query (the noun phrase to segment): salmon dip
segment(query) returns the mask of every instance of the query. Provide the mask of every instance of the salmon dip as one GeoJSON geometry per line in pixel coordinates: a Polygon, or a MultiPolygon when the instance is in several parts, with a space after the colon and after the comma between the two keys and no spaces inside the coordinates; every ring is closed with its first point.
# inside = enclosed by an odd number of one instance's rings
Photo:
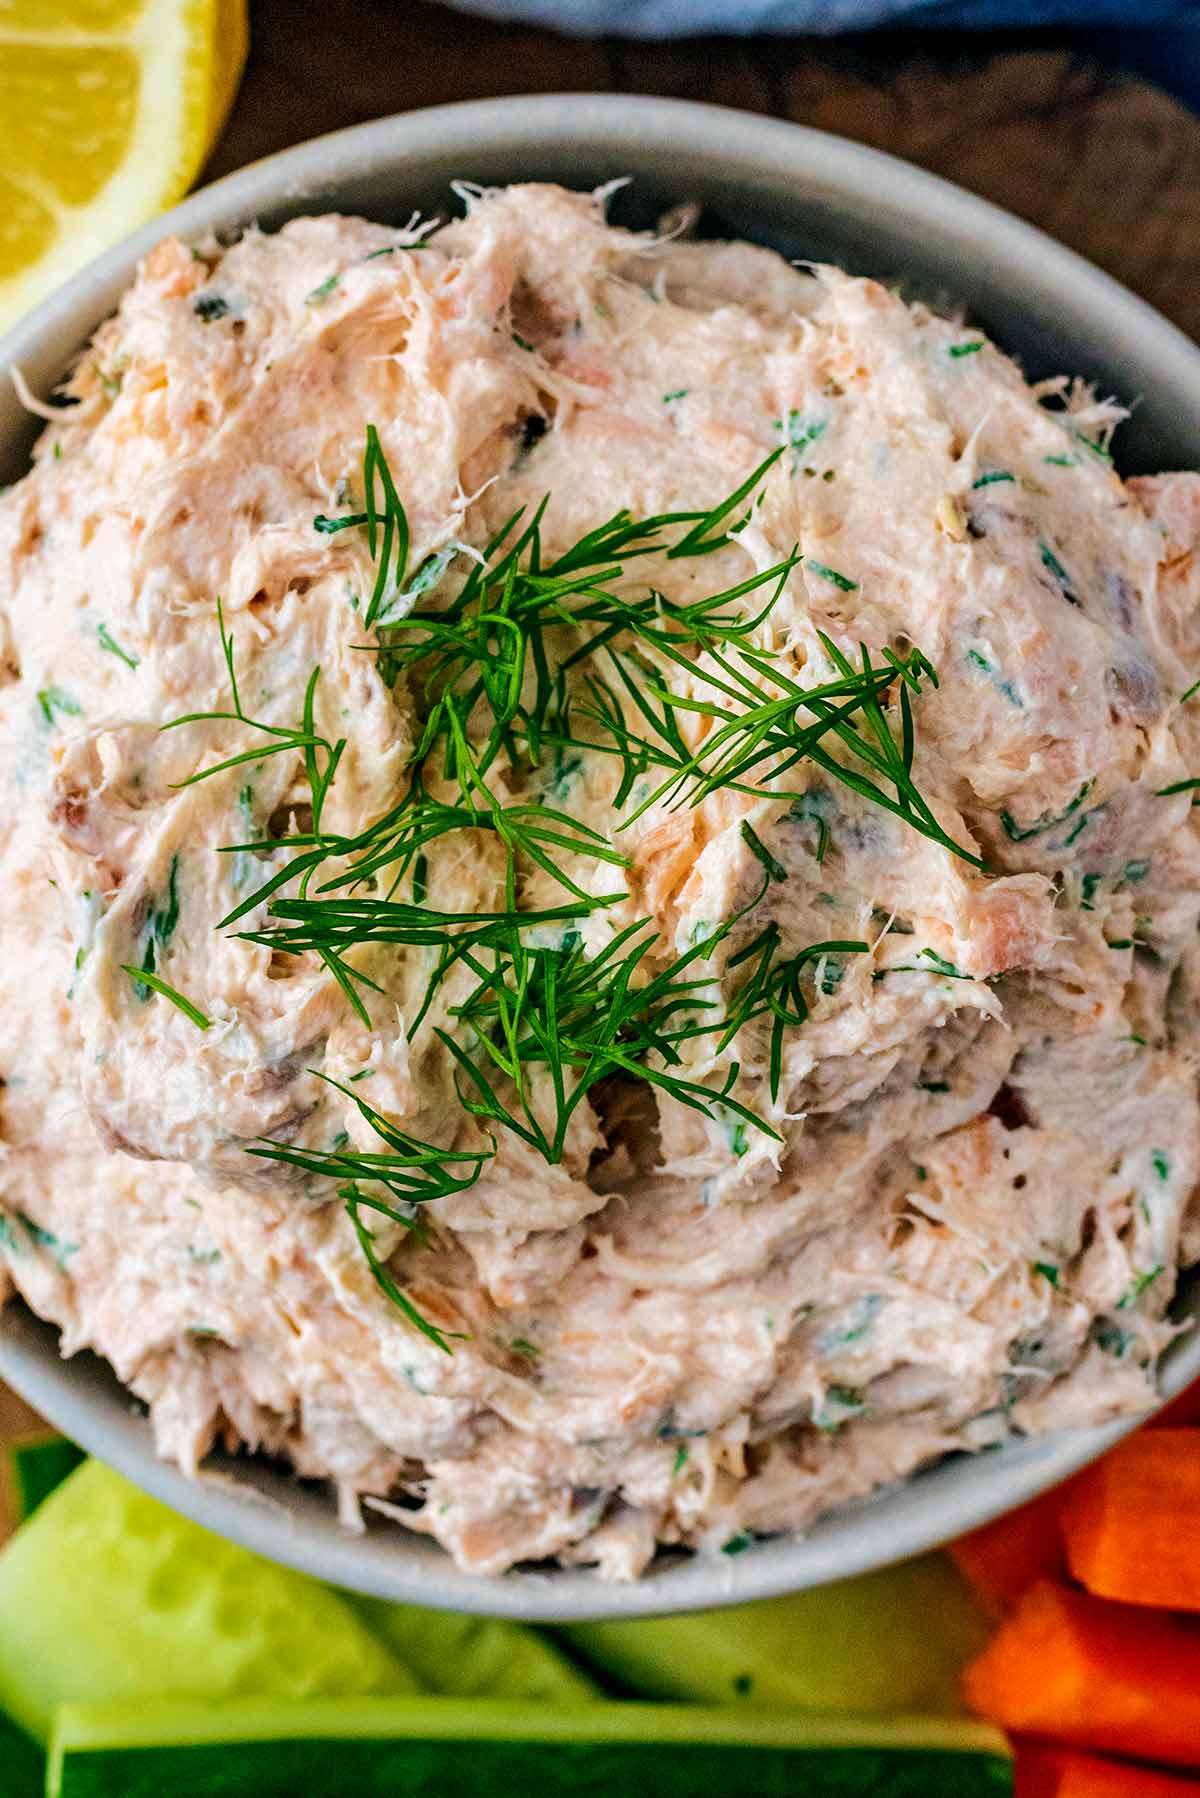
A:
{"type": "Polygon", "coordinates": [[[1200,476],[1120,479],[1109,448],[1121,407],[1068,378],[1033,385],[982,333],[868,280],[745,245],[613,229],[601,192],[460,188],[466,216],[403,228],[326,215],[220,245],[161,241],[52,399],[29,473],[0,498],[2,840],[0,1286],[60,1328],[63,1355],[94,1349],[148,1408],[159,1452],[193,1473],[214,1448],[261,1450],[330,1485],[348,1527],[379,1511],[485,1575],[547,1559],[634,1579],[663,1545],[729,1554],[908,1476],[935,1458],[1150,1408],[1178,1270],[1200,1258],[1198,1060],[1200,673],[1200,476]]]}

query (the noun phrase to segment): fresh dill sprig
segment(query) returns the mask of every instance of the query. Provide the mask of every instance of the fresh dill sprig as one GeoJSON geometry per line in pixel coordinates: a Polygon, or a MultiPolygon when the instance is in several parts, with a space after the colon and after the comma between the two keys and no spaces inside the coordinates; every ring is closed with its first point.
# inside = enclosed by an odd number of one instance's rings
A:
{"type": "Polygon", "coordinates": [[[368,424],[363,465],[365,511],[335,518],[318,515],[313,522],[318,532],[331,533],[357,526],[366,526],[370,556],[376,564],[376,577],[364,620],[368,627],[374,624],[387,594],[390,580],[400,589],[403,585],[410,548],[409,523],[380,442],[376,425],[368,424]]]}
{"type": "Polygon", "coordinates": [[[802,1027],[811,1009],[802,985],[808,970],[825,956],[868,953],[871,945],[860,940],[834,940],[809,945],[791,954],[783,954],[780,927],[772,921],[727,962],[730,970],[744,966],[750,971],[732,998],[717,1050],[722,1052],[746,1026],[759,1017],[770,1016],[769,1088],[773,1102],[779,1097],[785,1031],[802,1027]]]}
{"type": "Polygon", "coordinates": [[[268,851],[274,861],[261,883],[222,919],[222,928],[250,919],[241,937],[285,954],[316,954],[368,1025],[367,993],[382,992],[365,957],[379,945],[435,952],[408,1036],[414,1038],[453,971],[453,999],[433,1031],[452,1061],[459,1100],[485,1137],[470,1148],[443,1148],[412,1135],[336,1081],[382,1146],[374,1152],[263,1141],[249,1151],[334,1182],[377,1283],[411,1322],[444,1349],[448,1341],[403,1294],[363,1215],[373,1211],[419,1234],[419,1206],[471,1187],[496,1151],[496,1126],[509,1130],[552,1164],[562,1160],[572,1120],[596,1084],[617,1074],[643,1080],[686,1107],[777,1138],[777,1132],[736,1094],[742,1065],[731,1059],[721,1082],[706,1073],[752,1024],[769,1019],[768,1085],[778,1100],[786,1035],[809,1017],[809,975],[827,957],[866,952],[865,942],[831,941],[788,950],[773,920],[737,949],[729,939],[786,869],[748,822],[741,832],[764,877],[750,901],[665,965],[658,924],[644,917],[612,931],[599,947],[577,927],[627,894],[590,892],[580,867],[627,864],[604,832],[524,791],[550,755],[557,767],[586,753],[619,758],[618,812],[648,771],[659,783],[623,822],[625,828],[654,804],[695,804],[722,787],[770,800],[803,799],[785,787],[788,771],[805,760],[971,864],[982,865],[944,830],[913,781],[914,729],[910,696],[937,675],[917,649],[854,663],[825,636],[820,641],[833,674],[806,688],[760,636],[800,557],[798,552],[714,594],[677,604],[652,587],[630,594],[627,570],[642,557],[699,558],[735,541],[785,443],[712,508],[636,519],[624,508],[552,558],[542,544],[547,501],[503,523],[448,601],[430,601],[458,550],[439,550],[410,572],[410,527],[375,426],[368,427],[363,466],[365,510],[313,521],[319,533],[364,527],[376,577],[364,617],[383,680],[405,680],[421,725],[397,802],[353,836],[326,829],[324,807],[347,742],[325,737],[316,725],[317,668],[308,680],[301,722],[291,729],[248,717],[238,691],[232,636],[217,613],[233,708],[171,721],[239,723],[266,740],[195,773],[184,786],[267,755],[296,752],[309,789],[311,818],[284,838],[225,846],[228,854],[268,851]],[[455,912],[428,906],[430,847],[461,831],[488,836],[503,852],[503,903],[494,910],[455,912]],[[538,871],[562,889],[562,903],[526,909],[525,882],[538,871]],[[707,728],[696,748],[683,727],[689,716],[707,728]],[[673,670],[685,675],[686,695],[667,684],[673,670]],[[545,945],[547,927],[561,928],[559,944],[545,945]],[[720,969],[715,952],[728,941],[732,950],[720,969]]]}
{"type": "Polygon", "coordinates": [[[513,925],[509,942],[486,957],[468,951],[461,959],[477,978],[475,990],[449,1014],[466,1028],[473,1054],[448,1030],[438,1026],[436,1033],[456,1063],[459,1100],[473,1116],[504,1125],[553,1164],[561,1160],[571,1119],[590,1089],[617,1072],[643,1079],[689,1108],[709,1115],[719,1105],[770,1137],[778,1134],[732,1093],[741,1069],[734,1062],[720,1090],[681,1072],[680,1046],[712,1027],[700,1017],[720,1008],[712,992],[714,974],[692,975],[693,965],[707,960],[744,914],[739,912],[706,935],[666,968],[639,983],[643,963],[660,945],[657,925],[643,918],[618,931],[596,955],[588,955],[581,942],[564,949],[529,948],[513,925]],[[544,1121],[528,1076],[536,1068],[549,1075],[551,1122],[544,1121]]]}
{"type": "Polygon", "coordinates": [[[314,667],[306,687],[302,724],[300,728],[272,725],[250,717],[242,706],[237,680],[232,633],[226,629],[221,596],[216,601],[218,629],[230,685],[233,710],[185,714],[167,721],[161,728],[165,731],[191,724],[217,722],[239,723],[276,739],[273,743],[256,745],[202,769],[174,785],[178,791],[231,768],[277,754],[298,750],[302,753],[312,801],[314,832],[318,832],[322,808],[346,745],[345,738],[334,744],[316,732],[314,722],[314,698],[320,670],[314,667]],[[317,759],[322,752],[325,758],[323,766],[317,759]]]}
{"type": "Polygon", "coordinates": [[[319,1077],[348,1097],[386,1149],[380,1152],[354,1150],[347,1144],[325,1151],[267,1140],[247,1147],[247,1154],[287,1164],[341,1183],[338,1192],[377,1285],[410,1323],[444,1352],[452,1353],[449,1344],[455,1333],[438,1330],[407,1297],[375,1247],[375,1237],[362,1216],[364,1209],[381,1215],[424,1240],[418,1206],[472,1187],[494,1150],[494,1144],[475,1150],[454,1150],[428,1143],[402,1130],[349,1087],[318,1073],[319,1077]]]}

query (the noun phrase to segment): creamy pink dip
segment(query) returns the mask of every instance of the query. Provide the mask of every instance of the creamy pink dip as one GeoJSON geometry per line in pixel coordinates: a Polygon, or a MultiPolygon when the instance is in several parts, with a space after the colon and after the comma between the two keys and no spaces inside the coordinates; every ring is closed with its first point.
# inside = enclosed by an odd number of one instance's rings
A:
{"type": "MultiPolygon", "coordinates": [[[[194,1470],[216,1442],[265,1449],[334,1484],[347,1524],[372,1500],[484,1573],[548,1556],[632,1578],[663,1543],[713,1549],[788,1530],[941,1454],[1149,1407],[1178,1266],[1200,1258],[1196,1073],[1200,860],[1189,791],[1161,793],[1200,769],[1200,568],[1200,476],[1121,481],[1105,448],[1118,409],[1063,381],[1034,388],[980,333],[829,268],[804,273],[749,245],[662,242],[608,228],[600,201],[544,186],[479,195],[465,219],[424,236],[342,217],[303,219],[225,250],[163,242],[78,363],[28,476],[0,500],[0,728],[3,732],[0,1279],[61,1329],[64,1354],[93,1347],[149,1407],[161,1453],[194,1470]],[[239,937],[270,922],[264,902],[226,930],[217,923],[288,860],[276,840],[308,829],[309,780],[294,748],[182,782],[271,739],[234,719],[160,729],[174,718],[232,710],[215,606],[221,598],[246,716],[297,729],[315,667],[314,729],[344,744],[323,828],[353,838],[397,803],[428,706],[363,624],[376,572],[365,529],[313,530],[363,505],[363,444],[373,423],[403,503],[428,608],[450,603],[500,525],[543,500],[547,559],[625,507],[637,518],[715,506],[781,446],[722,547],[705,556],[632,560],[615,585],[682,605],[804,557],[739,603],[765,669],[814,686],[834,672],[824,637],[853,661],[918,646],[939,673],[912,696],[915,783],[941,829],[986,872],[809,761],[690,803],[665,796],[628,823],[655,779],[616,803],[619,762],[600,750],[492,762],[492,796],[556,809],[598,833],[623,861],[555,851],[584,892],[618,896],[578,926],[587,955],[642,918],[658,930],[640,980],[745,911],[702,966],[718,1016],[738,990],[737,945],[772,921],[785,948],[846,939],[866,949],[816,957],[805,974],[808,1021],[786,1028],[774,1096],[767,1022],[683,1045],[686,1077],[730,1094],[773,1132],[630,1077],[601,1082],[576,1109],[557,1164],[511,1130],[472,1118],[445,1034],[469,1051],[460,967],[411,1032],[436,948],[375,945],[352,951],[366,1023],[322,962],[239,937]],[[413,1136],[461,1151],[495,1140],[476,1183],[425,1208],[425,1240],[366,1210],[378,1259],[453,1352],[418,1331],[377,1284],[333,1179],[246,1152],[264,1139],[314,1152],[383,1148],[355,1097],[413,1136]],[[207,1030],[127,968],[155,973],[208,1020],[207,1030]]],[[[464,829],[429,843],[420,888],[441,911],[502,910],[505,862],[495,835],[464,829]]],[[[642,646],[645,683],[724,708],[703,649],[685,666],[642,646]]],[[[518,903],[552,909],[564,889],[529,863],[518,903]]],[[[676,715],[697,754],[721,718],[686,708],[676,715]]],[[[549,1071],[531,1066],[531,1104],[550,1105],[549,1071]]]]}

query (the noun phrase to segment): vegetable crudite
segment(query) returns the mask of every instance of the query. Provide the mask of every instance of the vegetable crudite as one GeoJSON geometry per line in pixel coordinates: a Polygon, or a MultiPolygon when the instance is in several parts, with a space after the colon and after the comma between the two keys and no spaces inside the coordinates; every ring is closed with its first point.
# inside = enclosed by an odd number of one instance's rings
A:
{"type": "Polygon", "coordinates": [[[348,1788],[367,1795],[403,1791],[430,1798],[455,1786],[470,1765],[471,1787],[489,1798],[503,1798],[530,1782],[557,1798],[606,1790],[660,1790],[669,1798],[701,1798],[716,1782],[735,1798],[784,1798],[797,1790],[866,1796],[883,1790],[897,1798],[999,1798],[1012,1791],[1009,1759],[1000,1733],[968,1720],[821,1719],[702,1707],[595,1703],[576,1708],[520,1706],[495,1700],[421,1699],[259,1704],[245,1701],[214,1706],[64,1707],[47,1762],[49,1798],[131,1798],[169,1790],[179,1798],[204,1798],[218,1778],[225,1792],[283,1794],[302,1787],[315,1798],[339,1798],[348,1788]]]}
{"type": "Polygon", "coordinates": [[[601,194],[460,186],[452,222],[308,218],[225,245],[160,243],[57,395],[29,474],[0,499],[5,808],[0,1251],[6,1281],[74,1347],[97,1348],[150,1410],[159,1450],[194,1471],[214,1446],[254,1445],[332,1483],[348,1526],[369,1514],[433,1536],[466,1568],[489,1573],[548,1559],[630,1579],[664,1546],[736,1556],[944,1455],[1149,1407],[1178,1269],[1200,1258],[1192,941],[1200,914],[1196,588],[1200,479],[1183,473],[1122,482],[1110,454],[1120,406],[1066,379],[1031,386],[981,331],[832,268],[795,269],[765,250],[613,229],[601,194]]]}

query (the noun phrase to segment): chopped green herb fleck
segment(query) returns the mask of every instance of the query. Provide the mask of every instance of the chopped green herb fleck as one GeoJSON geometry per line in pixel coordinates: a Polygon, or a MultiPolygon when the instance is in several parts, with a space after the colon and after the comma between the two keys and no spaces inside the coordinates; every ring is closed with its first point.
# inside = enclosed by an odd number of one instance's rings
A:
{"type": "Polygon", "coordinates": [[[511,1340],[510,1347],[515,1353],[529,1357],[539,1357],[542,1352],[538,1346],[523,1338],[516,1338],[511,1340]]]}
{"type": "Polygon", "coordinates": [[[58,1236],[37,1223],[23,1211],[19,1210],[14,1214],[31,1241],[38,1247],[46,1250],[60,1267],[64,1266],[67,1259],[79,1249],[80,1244],[63,1242],[58,1236]]]}
{"type": "Polygon", "coordinates": [[[1079,465],[1079,458],[1074,456],[1056,455],[1048,455],[1043,457],[1044,463],[1063,467],[1074,467],[1079,465]]]}
{"type": "Polygon", "coordinates": [[[687,396],[690,392],[690,388],[681,388],[662,394],[662,403],[668,404],[687,396]]]}
{"type": "Polygon", "coordinates": [[[1063,565],[1049,546],[1043,541],[1038,544],[1041,563],[1053,576],[1059,584],[1064,596],[1072,605],[1079,606],[1081,602],[1073,586],[1071,579],[1063,565]]]}
{"type": "Polygon", "coordinates": [[[1170,1176],[1170,1165],[1168,1157],[1162,1150],[1155,1149],[1152,1154],[1151,1161],[1154,1172],[1161,1181],[1167,1181],[1170,1176]]]}
{"type": "Polygon", "coordinates": [[[687,1443],[680,1443],[676,1448],[672,1465],[672,1478],[678,1477],[689,1459],[689,1449],[687,1443]]]}
{"type": "Polygon", "coordinates": [[[139,666],[140,658],[128,652],[113,638],[106,625],[102,621],[97,628],[97,636],[101,647],[108,652],[117,656],[129,669],[134,670],[139,666]]]}
{"type": "Polygon", "coordinates": [[[1094,1340],[1102,1352],[1110,1354],[1119,1359],[1123,1357],[1134,1340],[1133,1336],[1119,1327],[1113,1320],[1106,1318],[1098,1318],[1093,1325],[1091,1333],[1094,1340]]]}
{"type": "Polygon", "coordinates": [[[1071,434],[1075,441],[1105,463],[1111,464],[1113,460],[1111,452],[1099,441],[1086,436],[1072,428],[1071,434]]]}
{"type": "Polygon", "coordinates": [[[985,347],[983,340],[972,340],[950,346],[947,353],[953,358],[962,358],[977,353],[985,347]]]}
{"type": "Polygon", "coordinates": [[[928,1092],[937,1094],[951,1092],[950,1084],[946,1080],[938,1079],[936,1080],[921,1080],[917,1082],[919,1088],[928,1092]]]}
{"type": "Polygon", "coordinates": [[[739,1554],[751,1546],[754,1540],[753,1533],[749,1531],[741,1531],[723,1544],[720,1552],[731,1556],[739,1554]]]}
{"type": "Polygon", "coordinates": [[[818,1343],[819,1353],[829,1355],[862,1339],[872,1329],[875,1319],[886,1302],[883,1294],[869,1293],[853,1301],[842,1313],[842,1321],[832,1323],[822,1330],[818,1343]]]}
{"type": "Polygon", "coordinates": [[[743,1672],[733,1676],[731,1683],[732,1688],[735,1694],[740,1697],[747,1697],[753,1692],[754,1678],[750,1672],[743,1672]]]}
{"type": "Polygon", "coordinates": [[[1151,869],[1151,862],[1147,860],[1134,860],[1127,863],[1123,869],[1122,878],[1130,883],[1135,884],[1145,879],[1151,869]]]}
{"type": "Polygon", "coordinates": [[[1001,669],[992,657],[981,647],[977,645],[968,647],[966,653],[967,660],[986,674],[991,679],[997,690],[1013,704],[1023,708],[1024,700],[1020,692],[1011,680],[1003,678],[1001,669]]]}
{"type": "Polygon", "coordinates": [[[813,1421],[818,1428],[827,1433],[835,1433],[845,1423],[863,1414],[866,1408],[865,1403],[854,1389],[840,1385],[831,1385],[826,1390],[820,1405],[814,1410],[813,1421]]]}
{"type": "Polygon", "coordinates": [[[1059,1279],[1060,1271],[1057,1265],[1041,1261],[1033,1261],[1032,1266],[1033,1272],[1048,1281],[1051,1286],[1057,1289],[1059,1285],[1059,1279]]]}
{"type": "MultiPolygon", "coordinates": [[[[153,907],[149,910],[144,927],[144,948],[140,974],[145,975],[154,974],[158,964],[158,951],[168,945],[178,924],[179,910],[177,887],[178,863],[179,859],[177,855],[171,859],[166,899],[161,907],[153,907]]],[[[143,1000],[149,997],[151,982],[142,981],[143,990],[138,990],[137,996],[143,1000]]],[[[163,996],[178,999],[171,989],[165,989],[163,996]]],[[[161,990],[161,983],[153,990],[161,990]]]]}
{"type": "Polygon", "coordinates": [[[1103,879],[1103,874],[1096,872],[1082,875],[1080,891],[1080,910],[1094,911],[1094,900],[1097,889],[1103,879]]]}
{"type": "Polygon", "coordinates": [[[200,294],[193,300],[193,312],[205,323],[213,322],[227,315],[230,310],[229,301],[217,294],[200,294]]]}
{"type": "Polygon", "coordinates": [[[547,796],[561,803],[568,798],[576,778],[583,770],[584,764],[582,754],[565,751],[561,745],[555,748],[553,770],[544,790],[547,796]]]}
{"type": "Polygon", "coordinates": [[[789,878],[787,869],[783,865],[766,847],[747,821],[743,821],[741,827],[741,836],[755,858],[767,873],[769,880],[779,883],[785,882],[789,878]]]}
{"type": "MultiPolygon", "coordinates": [[[[783,445],[791,450],[791,473],[796,473],[802,451],[822,436],[827,428],[826,420],[809,420],[793,408],[788,414],[786,420],[778,419],[774,421],[774,429],[780,435],[783,445]]],[[[816,471],[805,468],[806,475],[815,475],[816,471]]]]}
{"type": "Polygon", "coordinates": [[[1150,1269],[1137,1275],[1117,1303],[1117,1309],[1123,1310],[1132,1308],[1146,1291],[1165,1271],[1163,1265],[1159,1264],[1150,1269]]]}
{"type": "Polygon", "coordinates": [[[845,967],[840,958],[831,956],[824,961],[820,979],[820,989],[823,995],[830,996],[836,993],[844,977],[845,967]]]}
{"type": "Polygon", "coordinates": [[[308,293],[305,297],[305,304],[311,306],[319,305],[332,294],[339,284],[341,277],[340,272],[334,272],[308,293]]]}
{"type": "Polygon", "coordinates": [[[1093,787],[1094,781],[1090,779],[1083,783],[1075,797],[1061,814],[1039,820],[1028,826],[1019,826],[1007,810],[1001,812],[1000,820],[1005,833],[1011,841],[1022,842],[1042,834],[1064,823],[1074,816],[1093,787]]]}
{"type": "Polygon", "coordinates": [[[53,725],[58,715],[80,716],[82,709],[78,702],[58,686],[53,685],[37,691],[36,700],[46,725],[53,725]]]}
{"type": "Polygon", "coordinates": [[[993,484],[1015,482],[1015,477],[1011,472],[1003,470],[985,471],[972,482],[972,491],[993,484]]]}
{"type": "Polygon", "coordinates": [[[512,340],[519,348],[528,353],[535,353],[534,345],[515,331],[511,333],[512,340]]]}
{"type": "Polygon", "coordinates": [[[840,590],[848,592],[857,590],[858,583],[834,569],[807,556],[803,558],[805,566],[840,590]]]}
{"type": "Polygon", "coordinates": [[[344,1129],[340,1129],[335,1135],[331,1141],[330,1148],[335,1151],[346,1147],[350,1140],[348,1132],[344,1129]]]}
{"type": "MultiPolygon", "coordinates": [[[[799,821],[816,823],[817,829],[817,841],[813,854],[818,867],[823,863],[829,844],[829,818],[834,814],[836,807],[831,795],[821,789],[809,789],[791,805],[788,816],[799,821]]],[[[832,896],[822,895],[822,903],[834,903],[832,896]]]]}

